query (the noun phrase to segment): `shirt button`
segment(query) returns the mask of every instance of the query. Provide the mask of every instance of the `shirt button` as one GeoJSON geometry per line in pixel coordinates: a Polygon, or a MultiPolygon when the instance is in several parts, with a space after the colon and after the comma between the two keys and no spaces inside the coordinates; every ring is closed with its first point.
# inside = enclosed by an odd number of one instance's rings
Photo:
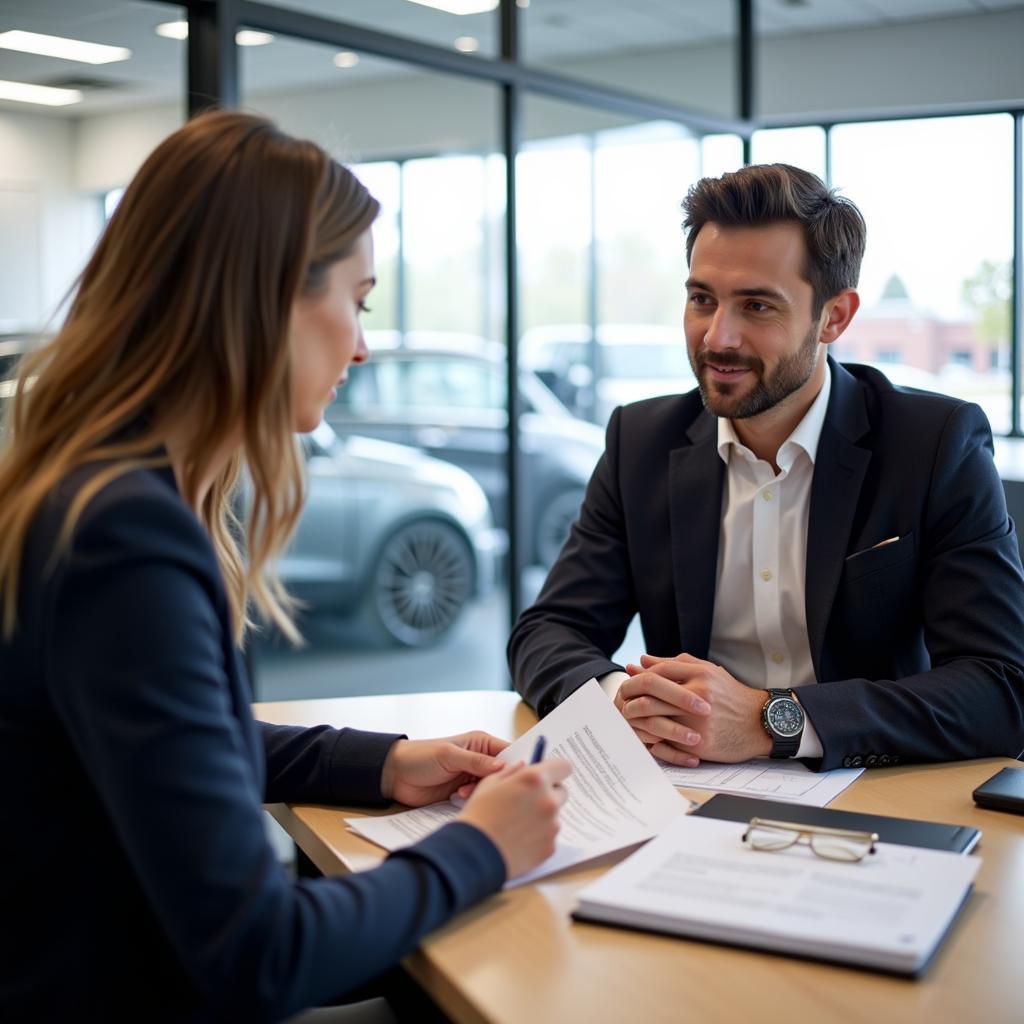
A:
{"type": "Polygon", "coordinates": [[[770,502],[773,498],[773,491],[770,489],[766,489],[762,494],[763,500],[770,502]]]}
{"type": "Polygon", "coordinates": [[[762,570],[760,574],[763,580],[767,582],[771,580],[773,575],[771,570],[766,568],[762,570]]]}
{"type": "Polygon", "coordinates": [[[784,662],[785,658],[783,653],[779,651],[773,651],[771,654],[771,660],[776,664],[781,664],[784,662]]]}

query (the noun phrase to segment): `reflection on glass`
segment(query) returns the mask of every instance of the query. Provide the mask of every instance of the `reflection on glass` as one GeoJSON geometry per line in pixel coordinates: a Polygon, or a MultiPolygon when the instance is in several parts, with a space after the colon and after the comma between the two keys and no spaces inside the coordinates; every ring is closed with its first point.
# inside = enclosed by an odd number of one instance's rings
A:
{"type": "Polygon", "coordinates": [[[846,125],[833,128],[833,184],[860,206],[868,226],[868,243],[860,282],[861,310],[833,350],[838,359],[879,364],[894,383],[952,394],[981,404],[997,434],[1010,428],[1009,272],[1012,250],[1012,119],[1007,115],[978,116],[846,125]]]}

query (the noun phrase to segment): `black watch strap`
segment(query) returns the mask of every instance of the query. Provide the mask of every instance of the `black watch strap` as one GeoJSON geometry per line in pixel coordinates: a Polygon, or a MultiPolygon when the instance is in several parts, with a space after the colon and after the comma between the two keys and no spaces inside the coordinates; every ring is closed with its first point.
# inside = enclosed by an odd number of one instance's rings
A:
{"type": "Polygon", "coordinates": [[[773,688],[767,690],[768,697],[765,703],[763,712],[762,723],[766,731],[772,740],[771,758],[775,759],[792,758],[797,754],[802,737],[802,729],[792,736],[787,737],[781,736],[770,727],[767,716],[767,706],[773,699],[783,698],[795,701],[795,694],[791,689],[783,688],[773,688]]]}

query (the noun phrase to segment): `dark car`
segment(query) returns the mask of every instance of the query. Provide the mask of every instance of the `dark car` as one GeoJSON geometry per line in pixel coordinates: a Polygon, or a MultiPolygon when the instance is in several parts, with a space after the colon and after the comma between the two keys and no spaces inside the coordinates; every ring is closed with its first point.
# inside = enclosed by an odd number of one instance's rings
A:
{"type": "MultiPolygon", "coordinates": [[[[466,470],[479,482],[488,498],[496,525],[508,530],[506,454],[507,449],[506,372],[502,350],[481,340],[477,350],[430,348],[385,348],[372,344],[369,363],[352,367],[348,383],[325,413],[325,418],[340,436],[365,435],[417,447],[466,470]]],[[[522,461],[521,487],[529,561],[545,566],[552,564],[578,512],[585,486],[604,447],[603,430],[574,418],[532,372],[522,370],[518,381],[523,412],[520,422],[522,461]]]]}

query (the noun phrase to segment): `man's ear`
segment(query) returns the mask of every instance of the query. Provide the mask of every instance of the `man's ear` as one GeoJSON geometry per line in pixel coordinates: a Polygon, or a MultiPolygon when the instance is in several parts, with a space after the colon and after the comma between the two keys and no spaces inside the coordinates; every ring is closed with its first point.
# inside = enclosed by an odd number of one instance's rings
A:
{"type": "Polygon", "coordinates": [[[860,304],[859,295],[855,289],[850,288],[842,291],[826,302],[823,312],[824,321],[818,341],[825,344],[830,344],[839,338],[849,325],[858,309],[860,304]]]}

